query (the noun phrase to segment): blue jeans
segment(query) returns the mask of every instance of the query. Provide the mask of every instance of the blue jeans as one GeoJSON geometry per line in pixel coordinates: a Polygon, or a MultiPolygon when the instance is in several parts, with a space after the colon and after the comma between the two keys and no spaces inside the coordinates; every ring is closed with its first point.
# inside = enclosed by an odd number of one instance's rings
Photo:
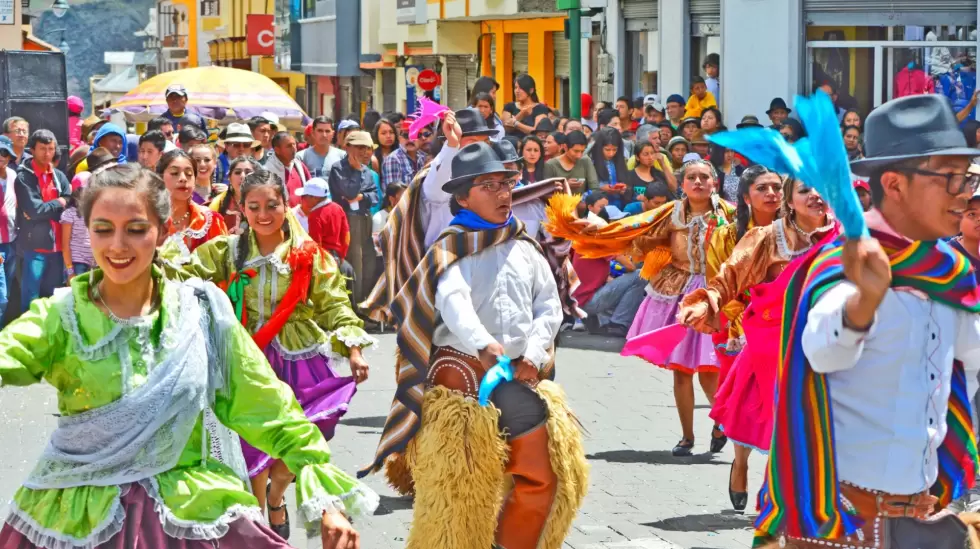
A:
{"type": "Polygon", "coordinates": [[[15,245],[12,241],[11,243],[0,244],[0,256],[3,260],[3,271],[0,277],[0,328],[3,324],[2,319],[6,311],[9,300],[9,292],[12,285],[12,280],[16,264],[15,245]]]}
{"type": "Polygon", "coordinates": [[[64,284],[64,261],[61,252],[45,252],[25,251],[22,256],[21,277],[21,309],[26,312],[30,307],[31,302],[38,297],[50,297],[55,289],[64,284]]]}
{"type": "Polygon", "coordinates": [[[73,269],[75,276],[79,276],[88,272],[93,268],[89,265],[84,263],[73,262],[73,269]]]}

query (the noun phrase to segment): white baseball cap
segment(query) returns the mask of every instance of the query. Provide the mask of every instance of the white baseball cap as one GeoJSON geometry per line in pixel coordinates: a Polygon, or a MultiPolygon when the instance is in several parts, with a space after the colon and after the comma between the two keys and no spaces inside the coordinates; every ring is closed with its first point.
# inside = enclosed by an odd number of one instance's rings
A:
{"type": "Polygon", "coordinates": [[[702,157],[697,153],[691,152],[686,154],[685,154],[682,160],[683,163],[702,160],[702,157]]]}
{"type": "Polygon", "coordinates": [[[659,111],[663,111],[664,107],[661,103],[657,94],[649,94],[644,97],[643,101],[644,107],[649,106],[653,106],[655,110],[659,111]]]}
{"type": "Polygon", "coordinates": [[[304,196],[308,196],[322,198],[330,198],[331,194],[329,188],[328,182],[322,178],[312,178],[305,183],[304,186],[294,191],[295,196],[301,197],[304,196]]]}
{"type": "Polygon", "coordinates": [[[261,117],[268,121],[269,121],[270,125],[276,129],[276,131],[279,131],[281,127],[279,123],[280,121],[279,116],[269,111],[265,111],[260,114],[261,117]]]}

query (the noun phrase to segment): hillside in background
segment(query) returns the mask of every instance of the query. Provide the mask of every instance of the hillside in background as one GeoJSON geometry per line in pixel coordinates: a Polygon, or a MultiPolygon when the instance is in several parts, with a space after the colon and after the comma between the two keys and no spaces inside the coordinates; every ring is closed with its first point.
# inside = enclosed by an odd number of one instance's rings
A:
{"type": "Polygon", "coordinates": [[[32,0],[31,13],[40,14],[34,21],[34,32],[37,37],[56,46],[62,41],[62,29],[64,29],[64,39],[70,48],[67,57],[68,93],[82,98],[86,105],[86,114],[91,111],[89,80],[91,76],[107,74],[109,67],[104,64],[104,53],[108,51],[143,51],[143,39],[133,35],[148,24],[149,9],[155,5],[155,0],[91,0],[87,1],[69,0],[70,8],[63,18],[57,18],[49,10],[50,0],[32,0]]]}

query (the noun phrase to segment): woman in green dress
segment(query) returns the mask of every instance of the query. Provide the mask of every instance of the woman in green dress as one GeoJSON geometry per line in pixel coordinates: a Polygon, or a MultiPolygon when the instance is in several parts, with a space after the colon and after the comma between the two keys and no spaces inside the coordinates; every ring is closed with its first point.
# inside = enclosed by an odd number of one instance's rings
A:
{"type": "Polygon", "coordinates": [[[93,254],[99,267],[49,298],[34,300],[29,311],[0,332],[0,385],[28,385],[45,380],[58,390],[59,424],[32,473],[13,497],[8,518],[0,533],[0,549],[159,548],[201,549],[215,547],[286,548],[288,544],[262,523],[262,513],[249,489],[236,435],[282,462],[296,475],[299,514],[307,524],[320,524],[325,549],[360,547],[347,516],[374,511],[378,496],[330,463],[330,452],[319,430],[306,418],[290,388],[279,380],[219,289],[197,279],[181,283],[168,280],[154,263],[156,247],[166,239],[170,205],[167,191],[160,177],[135,165],[119,165],[94,175],[81,200],[81,211],[89,226],[93,254]]]}
{"type": "MultiPolygon", "coordinates": [[[[169,275],[174,278],[197,277],[214,283],[227,291],[237,315],[267,359],[276,375],[292,389],[307,418],[315,424],[327,441],[332,438],[336,424],[345,413],[359,383],[368,377],[368,365],[360,351],[375,342],[363,329],[361,321],[352,310],[343,277],[333,257],[310,239],[289,209],[285,186],[278,176],[266,170],[259,170],[242,180],[238,195],[246,223],[242,235],[215,237],[199,247],[181,264],[178,249],[171,245],[160,251],[169,275]],[[340,372],[349,369],[352,375],[343,377],[340,372]]],[[[289,538],[290,524],[283,497],[294,476],[286,464],[246,441],[243,445],[244,458],[253,491],[262,507],[268,505],[270,526],[284,538],[289,538]]]]}

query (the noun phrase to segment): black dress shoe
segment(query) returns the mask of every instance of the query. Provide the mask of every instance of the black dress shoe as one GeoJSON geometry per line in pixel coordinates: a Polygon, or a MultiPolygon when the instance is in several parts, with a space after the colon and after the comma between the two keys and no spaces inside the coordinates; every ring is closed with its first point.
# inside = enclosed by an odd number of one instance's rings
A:
{"type": "Polygon", "coordinates": [[[713,426],[711,438],[710,449],[711,453],[720,453],[728,442],[728,438],[721,430],[717,424],[713,426]],[[719,432],[722,436],[716,436],[719,432]]]}
{"type": "Polygon", "coordinates": [[[729,488],[728,489],[729,497],[734,509],[739,512],[743,512],[747,506],[748,496],[748,492],[737,492],[732,490],[731,485],[734,469],[734,461],[730,470],[729,488]]]}
{"type": "Polygon", "coordinates": [[[273,507],[269,504],[269,494],[271,490],[271,483],[267,487],[267,506],[269,514],[269,528],[284,540],[288,540],[291,532],[290,529],[290,520],[284,497],[281,506],[273,507]],[[282,510],[285,514],[285,523],[277,525],[271,523],[271,512],[277,512],[282,510]]]}
{"type": "Polygon", "coordinates": [[[694,441],[687,439],[682,439],[672,450],[672,455],[675,457],[689,457],[693,454],[692,450],[694,445],[694,441]]]}
{"type": "Polygon", "coordinates": [[[613,337],[621,338],[625,338],[628,333],[628,328],[617,324],[610,324],[605,327],[606,329],[606,335],[613,337]]]}

